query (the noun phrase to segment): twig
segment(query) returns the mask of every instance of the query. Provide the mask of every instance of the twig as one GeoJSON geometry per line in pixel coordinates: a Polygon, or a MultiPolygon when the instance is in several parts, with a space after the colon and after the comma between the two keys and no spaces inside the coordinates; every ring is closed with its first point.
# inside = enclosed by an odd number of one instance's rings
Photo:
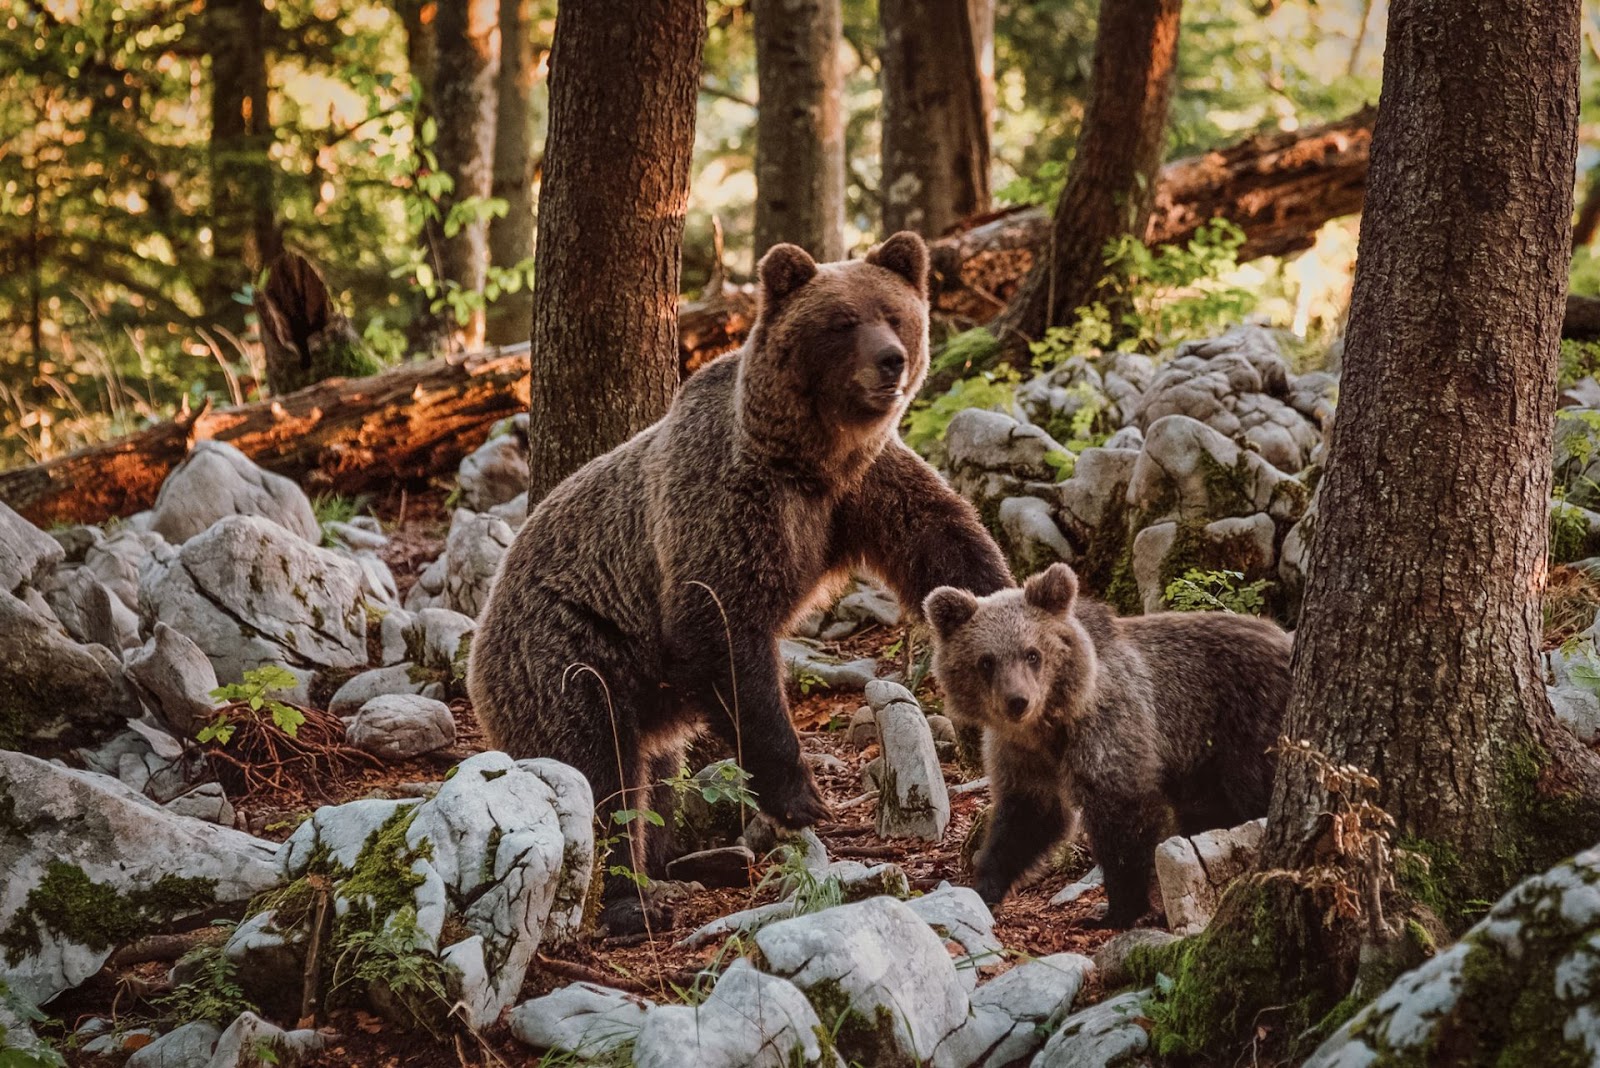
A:
{"type": "Polygon", "coordinates": [[[318,993],[321,965],[320,959],[329,903],[331,896],[331,885],[324,876],[310,875],[307,880],[317,893],[312,924],[309,934],[303,980],[299,1027],[306,1028],[313,1025],[318,1002],[318,993]]]}
{"type": "Polygon", "coordinates": [[[903,847],[890,845],[860,846],[841,845],[830,851],[834,856],[842,858],[875,859],[893,859],[903,857],[906,851],[903,847]]]}
{"type": "Polygon", "coordinates": [[[596,969],[574,962],[553,959],[539,953],[535,958],[535,965],[547,973],[564,979],[610,987],[629,993],[644,995],[652,992],[649,988],[638,982],[618,975],[604,973],[596,969]]]}

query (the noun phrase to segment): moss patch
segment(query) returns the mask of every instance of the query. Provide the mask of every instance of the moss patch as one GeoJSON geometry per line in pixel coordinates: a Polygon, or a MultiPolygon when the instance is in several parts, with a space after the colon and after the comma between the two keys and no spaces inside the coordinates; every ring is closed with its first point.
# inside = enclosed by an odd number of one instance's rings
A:
{"type": "Polygon", "coordinates": [[[30,890],[24,904],[0,937],[0,946],[6,950],[6,961],[13,966],[43,949],[41,931],[47,931],[96,951],[105,951],[132,940],[178,916],[193,913],[216,903],[216,880],[165,875],[149,887],[124,892],[108,884],[93,881],[80,867],[59,860],[50,862],[41,881],[30,890]]]}

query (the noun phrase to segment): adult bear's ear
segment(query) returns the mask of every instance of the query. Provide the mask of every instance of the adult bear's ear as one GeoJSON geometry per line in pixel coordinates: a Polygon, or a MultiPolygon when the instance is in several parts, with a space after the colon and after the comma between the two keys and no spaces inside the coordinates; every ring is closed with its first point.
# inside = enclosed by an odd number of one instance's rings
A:
{"type": "Polygon", "coordinates": [[[968,591],[946,586],[937,588],[928,595],[923,604],[923,612],[941,639],[947,638],[972,618],[978,607],[978,599],[968,591]]]}
{"type": "Polygon", "coordinates": [[[794,244],[781,243],[772,247],[762,258],[759,264],[758,273],[766,300],[769,304],[778,301],[792,293],[811,280],[817,274],[817,264],[805,250],[794,244]]]}
{"type": "Polygon", "coordinates": [[[1078,592],[1078,581],[1071,567],[1063,563],[1055,563],[1043,572],[1031,576],[1024,584],[1024,598],[1026,603],[1053,614],[1063,615],[1072,607],[1078,592]]]}
{"type": "Polygon", "coordinates": [[[921,297],[926,298],[929,261],[926,245],[919,235],[910,231],[901,231],[892,236],[866,256],[867,262],[894,272],[904,278],[921,297]]]}

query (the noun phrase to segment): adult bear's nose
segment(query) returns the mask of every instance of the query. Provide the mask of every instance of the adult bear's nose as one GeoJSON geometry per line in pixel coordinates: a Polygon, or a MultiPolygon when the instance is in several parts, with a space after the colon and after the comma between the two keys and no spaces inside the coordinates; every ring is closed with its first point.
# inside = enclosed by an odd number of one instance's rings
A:
{"type": "Polygon", "coordinates": [[[906,364],[905,352],[901,346],[894,344],[880,350],[877,357],[877,366],[882,377],[886,380],[898,381],[904,371],[906,364]]]}

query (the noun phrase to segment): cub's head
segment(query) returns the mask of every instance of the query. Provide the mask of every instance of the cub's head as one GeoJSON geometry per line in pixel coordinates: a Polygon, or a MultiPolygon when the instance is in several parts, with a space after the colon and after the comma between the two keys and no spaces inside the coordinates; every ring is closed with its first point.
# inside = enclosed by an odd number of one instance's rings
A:
{"type": "Polygon", "coordinates": [[[1092,640],[1073,612],[1078,582],[1072,568],[1059,563],[1028,579],[1022,589],[1006,589],[982,598],[952,587],[940,587],[928,595],[923,609],[935,632],[933,669],[946,694],[949,710],[956,715],[995,729],[1029,729],[1046,717],[1057,719],[1078,715],[1092,698],[1098,664],[1092,640]]]}
{"type": "Polygon", "coordinates": [[[749,415],[768,428],[775,422],[807,422],[814,433],[819,425],[835,432],[862,432],[895,425],[921,383],[927,368],[927,250],[920,236],[906,231],[892,236],[863,260],[819,265],[798,245],[775,245],[759,262],[760,306],[745,359],[742,390],[749,415]]]}

